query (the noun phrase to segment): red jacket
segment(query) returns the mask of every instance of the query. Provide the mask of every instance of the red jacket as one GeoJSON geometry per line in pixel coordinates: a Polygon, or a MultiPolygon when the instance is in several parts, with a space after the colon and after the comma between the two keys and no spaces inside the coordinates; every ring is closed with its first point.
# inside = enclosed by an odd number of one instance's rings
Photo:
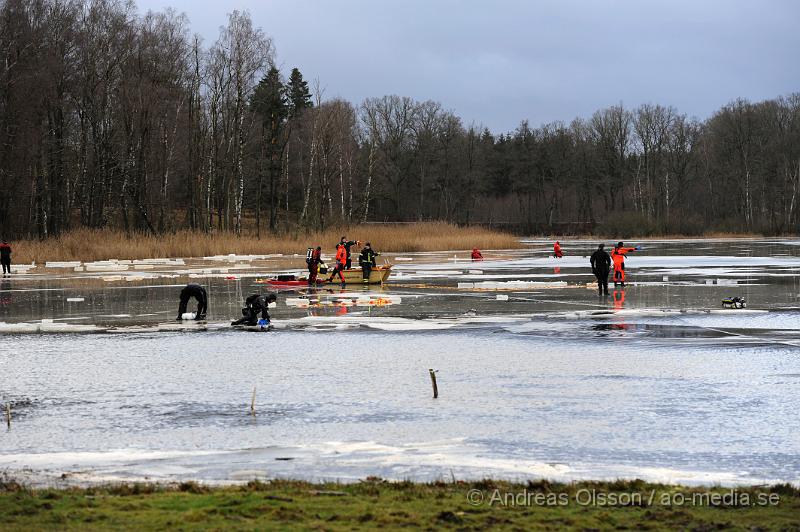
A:
{"type": "Polygon", "coordinates": [[[345,245],[338,245],[335,259],[340,265],[344,266],[347,261],[347,251],[345,245]]]}
{"type": "Polygon", "coordinates": [[[616,247],[611,251],[611,257],[613,261],[615,269],[621,268],[624,263],[624,259],[626,254],[630,252],[634,252],[636,248],[616,247]]]}

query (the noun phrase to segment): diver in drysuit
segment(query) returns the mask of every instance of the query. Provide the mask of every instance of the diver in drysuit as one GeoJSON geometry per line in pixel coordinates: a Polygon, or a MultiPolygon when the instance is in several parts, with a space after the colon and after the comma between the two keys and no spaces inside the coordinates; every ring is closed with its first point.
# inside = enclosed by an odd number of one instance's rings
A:
{"type": "Polygon", "coordinates": [[[241,325],[254,326],[259,325],[266,328],[270,323],[270,317],[268,311],[268,305],[278,299],[274,293],[269,293],[265,295],[255,294],[248,297],[245,301],[245,308],[242,308],[243,317],[231,323],[231,325],[241,325]],[[258,318],[259,313],[262,315],[260,321],[258,318]]]}
{"type": "Polygon", "coordinates": [[[597,250],[591,255],[590,262],[593,274],[597,278],[599,295],[609,295],[608,288],[608,277],[612,261],[609,255],[604,249],[604,244],[599,244],[597,250]]]}
{"type": "Polygon", "coordinates": [[[624,287],[625,285],[625,257],[627,253],[631,253],[642,249],[638,246],[634,247],[624,247],[621,240],[613,249],[611,253],[611,258],[613,262],[613,280],[615,286],[619,284],[624,287]]]}
{"type": "Polygon", "coordinates": [[[176,320],[182,320],[184,315],[187,311],[187,306],[190,299],[194,297],[198,302],[195,320],[202,320],[206,318],[208,297],[206,290],[198,284],[190,283],[183,288],[180,294],[180,303],[176,320]]]}
{"type": "Polygon", "coordinates": [[[360,244],[360,241],[351,241],[347,240],[346,236],[342,236],[340,242],[336,247],[343,246],[345,247],[346,253],[345,269],[351,269],[351,247],[360,244]]]}

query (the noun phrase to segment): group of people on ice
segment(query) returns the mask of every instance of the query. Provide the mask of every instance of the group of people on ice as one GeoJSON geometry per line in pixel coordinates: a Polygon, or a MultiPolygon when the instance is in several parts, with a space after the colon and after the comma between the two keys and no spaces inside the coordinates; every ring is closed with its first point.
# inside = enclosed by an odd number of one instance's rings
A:
{"type": "MultiPolygon", "coordinates": [[[[608,280],[609,274],[613,271],[612,279],[615,286],[625,287],[625,258],[628,253],[632,253],[641,249],[640,247],[625,247],[623,242],[619,241],[613,248],[610,254],[605,250],[605,245],[601,243],[595,252],[591,255],[590,260],[591,269],[597,280],[599,295],[609,295],[608,286],[608,280]]],[[[553,256],[558,259],[562,259],[564,255],[559,241],[555,241],[553,248],[553,256]]]]}
{"type": "Polygon", "coordinates": [[[625,287],[625,256],[630,253],[640,250],[640,247],[625,247],[621,240],[613,249],[610,255],[604,248],[604,244],[600,243],[597,249],[590,258],[590,263],[593,273],[597,279],[599,295],[608,295],[608,277],[613,263],[613,281],[615,286],[619,285],[625,287]]]}
{"type": "MultiPolygon", "coordinates": [[[[265,294],[252,294],[245,299],[245,305],[242,309],[242,317],[234,321],[230,325],[257,326],[264,328],[269,326],[271,320],[268,310],[269,305],[277,301],[277,296],[272,292],[265,294]]],[[[208,296],[205,288],[198,284],[190,283],[183,288],[180,294],[179,306],[177,320],[191,319],[198,320],[205,320],[208,306],[208,296]],[[196,313],[192,316],[187,313],[188,302],[193,298],[198,302],[196,313]]],[[[343,288],[346,284],[343,271],[351,269],[351,248],[361,242],[348,240],[344,235],[336,246],[335,265],[326,282],[331,282],[338,273],[343,288]]],[[[369,242],[365,242],[358,259],[362,272],[362,282],[368,285],[372,269],[376,267],[376,257],[380,254],[373,250],[369,242]]],[[[316,286],[318,274],[324,265],[320,245],[314,249],[310,248],[306,259],[309,273],[308,282],[309,286],[316,286]]]]}
{"type": "MultiPolygon", "coordinates": [[[[348,240],[346,236],[342,236],[336,247],[335,265],[326,281],[331,283],[338,274],[342,288],[346,285],[344,270],[350,270],[352,265],[351,248],[360,244],[360,241],[348,240]]],[[[308,286],[315,286],[318,282],[318,275],[326,272],[327,268],[323,259],[321,246],[317,246],[315,249],[309,248],[306,260],[308,268],[308,286]]],[[[368,284],[372,270],[377,267],[376,258],[379,254],[373,250],[370,243],[366,242],[360,252],[358,260],[362,271],[362,284],[368,284]]]]}
{"type": "MultiPolygon", "coordinates": [[[[619,241],[613,248],[610,254],[605,250],[605,245],[601,243],[595,252],[591,255],[590,260],[591,269],[597,280],[599,295],[609,295],[608,284],[608,280],[609,274],[613,271],[612,279],[615,286],[625,287],[625,258],[628,253],[632,253],[641,249],[641,247],[625,247],[623,242],[619,241]]],[[[553,248],[553,257],[559,259],[563,258],[564,253],[559,241],[555,241],[553,248]]],[[[479,261],[483,260],[483,255],[477,248],[473,248],[470,258],[474,261],[479,261]]]]}
{"type": "MultiPolygon", "coordinates": [[[[615,286],[625,287],[625,258],[628,253],[632,253],[641,249],[641,247],[625,247],[623,242],[619,241],[613,248],[610,254],[605,250],[605,245],[601,243],[595,252],[591,255],[590,260],[591,269],[597,280],[599,295],[609,295],[608,284],[608,280],[609,274],[613,271],[612,279],[615,286]]],[[[564,253],[559,241],[555,241],[553,248],[553,257],[557,259],[563,258],[564,253]]],[[[471,259],[474,261],[484,260],[481,252],[476,248],[472,249],[471,259]]]]}
{"type": "MultiPolygon", "coordinates": [[[[192,319],[197,321],[205,320],[208,307],[208,297],[206,289],[199,284],[189,283],[181,290],[177,320],[192,319]],[[197,311],[193,316],[187,313],[188,302],[193,298],[197,301],[197,311]]],[[[245,306],[242,310],[242,317],[232,322],[232,325],[242,325],[268,327],[270,323],[270,316],[268,310],[269,304],[277,301],[277,296],[273,293],[265,294],[252,294],[245,299],[245,306]]]]}

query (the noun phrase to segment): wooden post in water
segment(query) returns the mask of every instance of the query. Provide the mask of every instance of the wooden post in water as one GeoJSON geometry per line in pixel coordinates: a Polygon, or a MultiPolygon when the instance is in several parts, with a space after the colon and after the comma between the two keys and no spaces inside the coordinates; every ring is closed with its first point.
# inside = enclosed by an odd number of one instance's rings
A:
{"type": "Polygon", "coordinates": [[[435,372],[433,369],[429,369],[429,373],[431,380],[433,391],[433,397],[434,399],[438,398],[438,390],[435,372]]]}
{"type": "Polygon", "coordinates": [[[255,417],[256,413],[255,412],[255,406],[256,392],[256,388],[254,385],[254,387],[251,400],[251,407],[250,411],[251,415],[255,417]]]}
{"type": "Polygon", "coordinates": [[[10,403],[7,403],[6,408],[6,414],[7,428],[10,429],[11,427],[11,412],[10,403]]]}

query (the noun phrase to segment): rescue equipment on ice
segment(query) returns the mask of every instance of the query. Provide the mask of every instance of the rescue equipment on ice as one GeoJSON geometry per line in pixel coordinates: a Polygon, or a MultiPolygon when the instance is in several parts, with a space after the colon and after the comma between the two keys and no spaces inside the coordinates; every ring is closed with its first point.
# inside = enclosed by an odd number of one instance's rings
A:
{"type": "Polygon", "coordinates": [[[729,297],[731,298],[726,298],[722,300],[722,307],[728,309],[739,309],[746,308],[746,299],[739,297],[729,297]]]}

